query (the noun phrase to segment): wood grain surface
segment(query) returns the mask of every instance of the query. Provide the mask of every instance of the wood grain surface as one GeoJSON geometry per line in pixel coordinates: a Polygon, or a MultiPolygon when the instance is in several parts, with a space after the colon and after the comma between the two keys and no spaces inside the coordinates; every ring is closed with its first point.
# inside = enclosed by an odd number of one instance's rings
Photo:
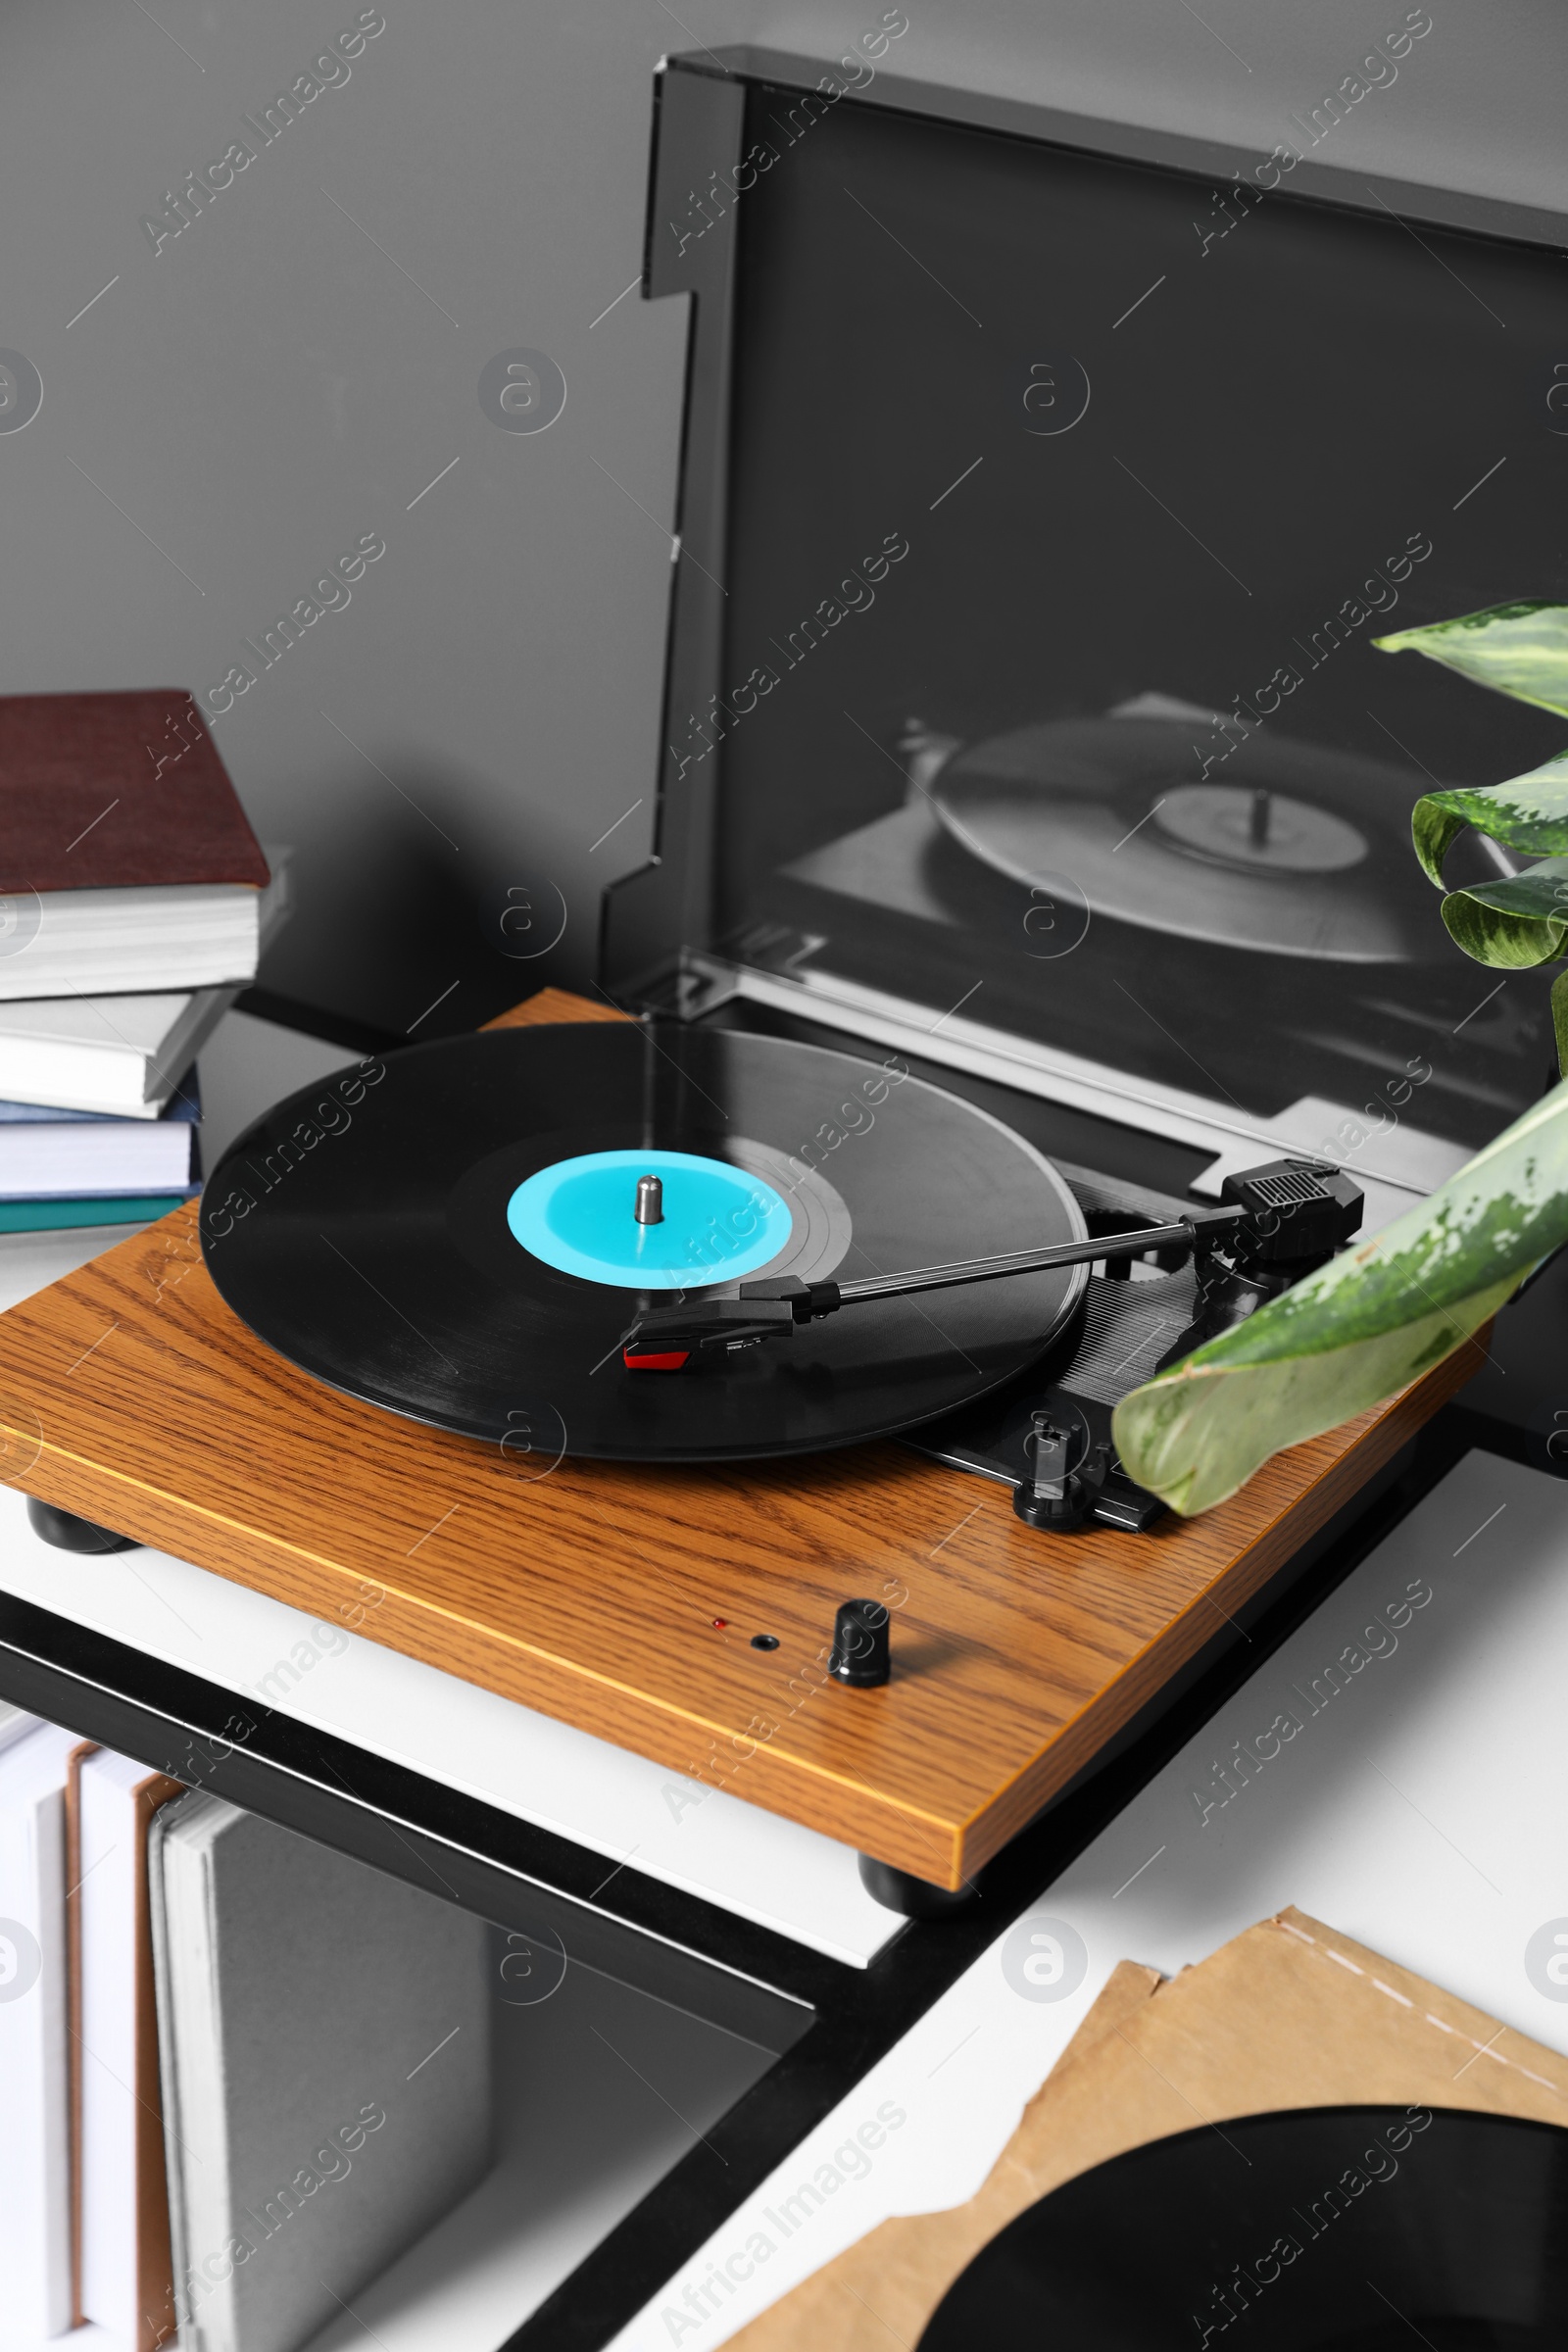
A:
{"type": "MultiPolygon", "coordinates": [[[[203,1267],[192,1202],[0,1317],[0,1480],[321,1617],[352,1616],[368,1637],[797,1821],[944,1886],[959,1887],[1161,1688],[1476,1368],[1473,1343],[1382,1408],[1270,1461],[1239,1495],[1194,1522],[1166,1518],[1143,1537],[1096,1526],[1062,1538],[1027,1530],[1012,1515],[1010,1491],[884,1444],[775,1463],[707,1467],[555,1462],[429,1430],[318,1385],[259,1342],[222,1302],[203,1267]],[[892,1612],[893,1682],[878,1690],[847,1690],[825,1675],[836,1604],[858,1594],[886,1599],[892,1612]]],[[[622,1017],[608,1007],[548,990],[495,1024],[622,1017]]]]}

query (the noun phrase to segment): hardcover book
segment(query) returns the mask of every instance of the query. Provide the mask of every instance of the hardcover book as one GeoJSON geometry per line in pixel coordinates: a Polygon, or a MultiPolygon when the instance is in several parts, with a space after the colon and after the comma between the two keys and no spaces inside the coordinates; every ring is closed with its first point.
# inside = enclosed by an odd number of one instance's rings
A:
{"type": "Polygon", "coordinates": [[[484,1921],[297,1834],[196,1791],[155,1814],[148,1843],[176,2308],[186,2352],[294,2352],[478,2181],[491,2157],[488,1934],[484,1921]]]}
{"type": "Polygon", "coordinates": [[[0,893],[60,893],[108,888],[267,884],[269,866],[210,736],[188,693],[170,688],[138,692],[0,697],[0,893]]]}
{"type": "Polygon", "coordinates": [[[202,720],[186,695],[162,692],[0,698],[0,1000],[135,990],[185,989],[254,978],[268,911],[269,864],[202,720]]]}

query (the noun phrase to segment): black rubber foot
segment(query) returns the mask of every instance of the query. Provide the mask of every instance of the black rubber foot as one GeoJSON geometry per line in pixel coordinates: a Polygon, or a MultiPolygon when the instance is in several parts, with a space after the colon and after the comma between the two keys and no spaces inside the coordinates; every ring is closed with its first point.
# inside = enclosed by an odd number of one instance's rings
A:
{"type": "Polygon", "coordinates": [[[956,1891],[946,1889],[861,1852],[857,1859],[861,1884],[877,1902],[904,1917],[924,1921],[938,1921],[970,1913],[983,1897],[978,1886],[971,1886],[956,1891]]]}
{"type": "Polygon", "coordinates": [[[124,1537],[57,1506],[29,1496],[27,1500],[27,1517],[34,1532],[45,1542],[58,1548],[80,1554],[102,1554],[139,1547],[135,1540],[124,1537]]]}

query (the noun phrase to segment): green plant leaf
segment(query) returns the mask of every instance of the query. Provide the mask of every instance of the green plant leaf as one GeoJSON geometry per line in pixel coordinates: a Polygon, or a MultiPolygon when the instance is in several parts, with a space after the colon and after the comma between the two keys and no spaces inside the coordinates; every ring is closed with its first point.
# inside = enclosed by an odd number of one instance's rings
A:
{"type": "Polygon", "coordinates": [[[1517,602],[1490,608],[1463,616],[1392,634],[1372,641],[1383,651],[1416,650],[1493,690],[1568,716],[1568,605],[1543,602],[1517,602]]]}
{"type": "Polygon", "coordinates": [[[1568,858],[1545,858],[1514,878],[1474,885],[1445,897],[1440,909],[1445,923],[1457,945],[1476,961],[1494,967],[1511,969],[1532,967],[1561,957],[1568,935],[1568,858]]]}
{"type": "Polygon", "coordinates": [[[1429,878],[1441,887],[1444,858],[1455,836],[1468,825],[1509,846],[1540,857],[1568,852],[1568,754],[1562,753],[1518,776],[1493,786],[1446,789],[1423,796],[1412,810],[1412,836],[1416,854],[1429,878]]]}
{"type": "Polygon", "coordinates": [[[1435,1193],[1363,1245],[1351,1249],[1154,1380],[1133,1391],[1115,1409],[1115,1447],[1130,1476],[1186,1517],[1206,1510],[1232,1494],[1275,1452],[1339,1425],[1386,1398],[1445,1357],[1497,1309],[1527,1271],[1568,1239],[1568,1084],[1559,1085],[1435,1193]]]}
{"type": "Polygon", "coordinates": [[[1468,827],[1470,819],[1447,806],[1455,796],[1447,793],[1425,795],[1413,806],[1411,823],[1413,844],[1418,860],[1431,881],[1441,889],[1446,856],[1457,835],[1468,827]]]}

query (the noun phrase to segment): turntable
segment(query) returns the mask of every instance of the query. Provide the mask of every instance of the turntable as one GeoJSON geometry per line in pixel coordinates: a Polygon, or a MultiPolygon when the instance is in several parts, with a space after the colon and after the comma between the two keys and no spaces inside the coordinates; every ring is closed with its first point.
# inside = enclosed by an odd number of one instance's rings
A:
{"type": "Polygon", "coordinates": [[[1378,1411],[1276,1458],[1228,1504],[1184,1525],[1094,1460],[1113,1402],[1194,1318],[1193,1238],[1207,1213],[1226,1242],[1241,1218],[1054,1164],[1005,1125],[903,1067],[781,1040],[632,1023],[595,1004],[545,991],[483,1034],[367,1061],[280,1105],[236,1143],[194,1204],[7,1313],[0,1397],[8,1478],[35,1497],[34,1523],[71,1545],[150,1542],[320,1616],[375,1580],[375,1639],[859,1847],[871,1888],[903,1910],[939,1907],[1217,1642],[1389,1466],[1479,1359],[1467,1347],[1378,1411]],[[1078,1262],[868,1298],[706,1364],[638,1367],[639,1326],[741,1300],[744,1279],[670,1289],[694,1239],[711,1253],[734,1203],[680,1194],[681,1161],[726,1175],[748,1225],[732,1259],[803,1288],[917,1270],[956,1231],[967,1255],[1020,1241],[1078,1262]],[[791,1149],[833,1122],[854,1138],[817,1173],[791,1149]],[[1138,1281],[1086,1270],[1129,1237],[1150,1248],[1138,1281]],[[612,1219],[570,1192],[584,1162],[616,1202],[612,1219]],[[669,1236],[638,1219],[660,1167],[669,1236]],[[537,1206],[541,1173],[567,1195],[553,1223],[537,1206]],[[599,1250],[591,1274],[549,1259],[599,1250]]]}
{"type": "Polygon", "coordinates": [[[1220,943],[1245,954],[1367,966],[1442,961],[1423,878],[1409,856],[1402,778],[1390,762],[1286,739],[1233,720],[1219,750],[1205,749],[1217,716],[1151,698],[1123,715],[1036,725],[959,752],[940,765],[927,790],[937,818],[967,856],[1040,900],[1054,874],[1072,876],[1089,914],[1192,942],[1220,943]]]}

